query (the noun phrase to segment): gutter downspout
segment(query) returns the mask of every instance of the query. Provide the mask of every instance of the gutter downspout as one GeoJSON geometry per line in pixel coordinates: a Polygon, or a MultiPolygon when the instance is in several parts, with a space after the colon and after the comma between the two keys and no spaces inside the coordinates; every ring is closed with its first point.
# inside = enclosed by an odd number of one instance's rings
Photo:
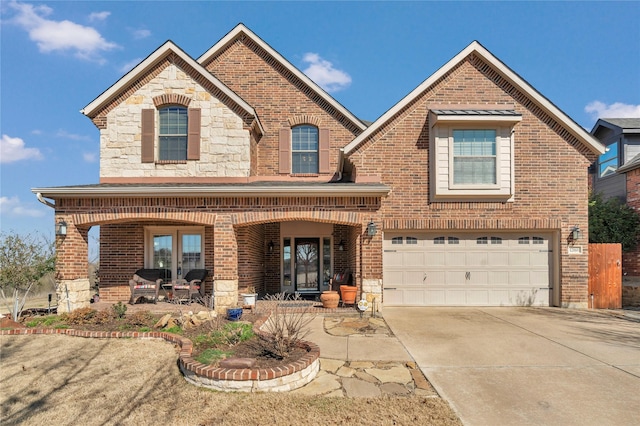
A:
{"type": "Polygon", "coordinates": [[[47,206],[55,209],[55,204],[52,203],[44,199],[41,193],[36,193],[36,196],[38,200],[39,201],[43,204],[47,206]]]}
{"type": "Polygon", "coordinates": [[[340,147],[339,154],[339,155],[337,167],[337,173],[338,177],[337,181],[339,182],[342,181],[343,176],[344,156],[344,149],[340,147]]]}

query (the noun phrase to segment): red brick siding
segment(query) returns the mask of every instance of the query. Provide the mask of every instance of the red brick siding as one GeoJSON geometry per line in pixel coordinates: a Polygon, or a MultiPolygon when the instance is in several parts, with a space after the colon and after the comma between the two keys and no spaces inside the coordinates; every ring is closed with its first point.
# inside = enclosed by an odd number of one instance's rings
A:
{"type": "Polygon", "coordinates": [[[250,286],[258,289],[264,286],[265,266],[265,234],[263,225],[251,225],[253,226],[240,227],[237,229],[238,247],[238,272],[239,280],[238,289],[240,293],[247,293],[250,286]]]}
{"type": "Polygon", "coordinates": [[[299,121],[295,118],[304,115],[314,117],[320,128],[327,128],[331,130],[330,151],[330,163],[331,176],[336,169],[339,150],[350,142],[359,134],[360,130],[322,100],[313,95],[309,89],[301,86],[300,82],[288,71],[279,66],[258,46],[246,38],[247,45],[238,40],[205,66],[210,71],[227,86],[253,106],[266,132],[257,146],[258,151],[257,174],[267,176],[278,175],[278,129],[291,127],[290,120],[299,121]]]}
{"type": "MultiPolygon", "coordinates": [[[[70,230],[63,246],[66,253],[58,264],[60,271],[68,276],[75,266],[64,259],[75,260],[83,249],[86,260],[86,243],[68,244],[77,238],[74,223],[87,230],[92,225],[100,225],[100,286],[101,298],[106,301],[129,300],[128,281],[136,270],[144,266],[144,226],[182,226],[191,224],[205,226],[205,265],[211,274],[207,280],[205,290],[212,293],[212,279],[239,280],[239,291],[251,284],[262,292],[280,292],[280,252],[279,221],[306,220],[338,224],[339,234],[346,235],[347,251],[333,253],[336,258],[353,255],[358,243],[349,237],[348,229],[359,228],[369,220],[372,212],[379,208],[380,200],[374,197],[234,198],[170,197],[170,198],[60,199],[56,205],[58,216],[66,218],[70,230]],[[267,253],[268,241],[274,241],[274,252],[267,253]],[[338,205],[340,210],[332,211],[338,205]]],[[[87,277],[87,265],[77,270],[77,277],[87,277]]],[[[355,260],[347,258],[346,264],[356,265],[355,260]]]]}
{"type": "MultiPolygon", "coordinates": [[[[640,214],[640,168],[626,172],[627,200],[627,204],[640,214]]],[[[634,252],[623,253],[623,273],[627,277],[635,277],[640,278],[640,246],[633,251],[634,252]]]]}
{"type": "MultiPolygon", "coordinates": [[[[462,230],[483,229],[530,229],[534,228],[561,231],[562,303],[587,302],[587,244],[582,244],[585,254],[568,256],[566,240],[570,226],[577,225],[586,233],[588,229],[587,216],[588,166],[595,158],[595,154],[581,155],[587,151],[565,132],[558,133],[556,124],[529,103],[523,104],[522,94],[500,80],[501,87],[496,86],[496,77],[477,61],[468,59],[424,93],[363,144],[350,158],[359,175],[380,175],[382,182],[393,188],[388,197],[383,198],[379,219],[383,221],[385,229],[458,229],[462,230]],[[515,201],[511,203],[429,203],[429,148],[428,104],[451,104],[496,104],[513,105],[524,118],[515,128],[515,201]]],[[[367,277],[380,277],[382,271],[381,238],[380,233],[363,245],[363,274],[367,277]]]]}

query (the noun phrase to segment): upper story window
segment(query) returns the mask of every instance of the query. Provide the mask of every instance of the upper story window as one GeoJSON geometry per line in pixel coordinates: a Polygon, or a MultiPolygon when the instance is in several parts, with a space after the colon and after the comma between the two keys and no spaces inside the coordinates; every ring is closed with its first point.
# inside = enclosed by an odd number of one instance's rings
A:
{"type": "Polygon", "coordinates": [[[186,108],[178,106],[171,106],[159,109],[159,144],[158,157],[160,161],[168,161],[172,160],[183,161],[187,159],[188,114],[186,108]]]}
{"type": "Polygon", "coordinates": [[[317,174],[319,171],[318,150],[319,146],[319,133],[317,127],[309,125],[302,125],[292,128],[291,133],[292,141],[291,145],[292,153],[292,174],[317,174]]]}
{"type": "Polygon", "coordinates": [[[599,163],[599,177],[605,177],[611,175],[615,173],[618,167],[618,141],[614,142],[614,143],[607,145],[605,153],[599,156],[598,165],[599,163]]]}
{"type": "Polygon", "coordinates": [[[452,155],[453,165],[453,185],[495,185],[497,182],[496,177],[497,173],[496,148],[496,130],[492,129],[478,129],[462,130],[458,129],[453,131],[453,151],[452,155]]]}
{"type": "Polygon", "coordinates": [[[436,201],[513,201],[515,190],[515,166],[514,155],[515,137],[514,129],[518,122],[522,121],[522,116],[513,107],[503,106],[487,107],[483,109],[472,108],[462,109],[456,105],[456,109],[430,106],[429,121],[430,129],[429,167],[430,197],[436,201]]]}

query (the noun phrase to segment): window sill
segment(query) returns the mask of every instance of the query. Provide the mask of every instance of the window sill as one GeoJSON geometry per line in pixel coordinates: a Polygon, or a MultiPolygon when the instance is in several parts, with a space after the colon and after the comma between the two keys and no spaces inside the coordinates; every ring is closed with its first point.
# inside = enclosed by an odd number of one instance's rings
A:
{"type": "Polygon", "coordinates": [[[171,164],[186,164],[187,162],[187,160],[156,160],[155,163],[156,164],[160,165],[171,164]]]}
{"type": "Polygon", "coordinates": [[[289,175],[292,177],[318,177],[321,175],[317,173],[293,173],[289,175]]]}

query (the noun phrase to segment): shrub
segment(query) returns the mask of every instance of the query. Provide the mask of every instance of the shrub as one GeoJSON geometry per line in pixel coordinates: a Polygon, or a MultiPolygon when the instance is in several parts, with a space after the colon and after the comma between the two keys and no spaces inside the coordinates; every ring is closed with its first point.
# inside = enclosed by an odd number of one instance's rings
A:
{"type": "Polygon", "coordinates": [[[634,250],[638,244],[640,237],[640,216],[632,208],[625,204],[615,197],[603,201],[601,193],[596,193],[590,195],[589,204],[589,242],[594,243],[621,243],[623,251],[628,252],[634,250]]]}
{"type": "Polygon", "coordinates": [[[146,326],[153,325],[149,323],[154,321],[153,315],[148,311],[138,311],[140,312],[135,312],[125,318],[125,322],[129,325],[136,327],[146,326]]]}
{"type": "Polygon", "coordinates": [[[64,322],[68,325],[79,325],[95,323],[93,319],[98,311],[88,307],[83,308],[77,309],[71,312],[62,314],[60,318],[64,322]]]}
{"type": "Polygon", "coordinates": [[[112,305],[112,308],[117,318],[123,318],[125,315],[127,310],[127,306],[125,305],[120,301],[116,304],[112,305]]]}
{"type": "Polygon", "coordinates": [[[263,327],[263,332],[258,334],[259,342],[263,351],[268,354],[278,359],[286,358],[297,346],[300,341],[304,339],[309,332],[308,325],[315,317],[308,314],[308,307],[301,310],[290,309],[285,302],[289,300],[294,301],[301,300],[297,294],[291,297],[284,293],[279,293],[274,295],[267,295],[264,299],[269,300],[276,301],[275,308],[271,316],[263,327]]]}

